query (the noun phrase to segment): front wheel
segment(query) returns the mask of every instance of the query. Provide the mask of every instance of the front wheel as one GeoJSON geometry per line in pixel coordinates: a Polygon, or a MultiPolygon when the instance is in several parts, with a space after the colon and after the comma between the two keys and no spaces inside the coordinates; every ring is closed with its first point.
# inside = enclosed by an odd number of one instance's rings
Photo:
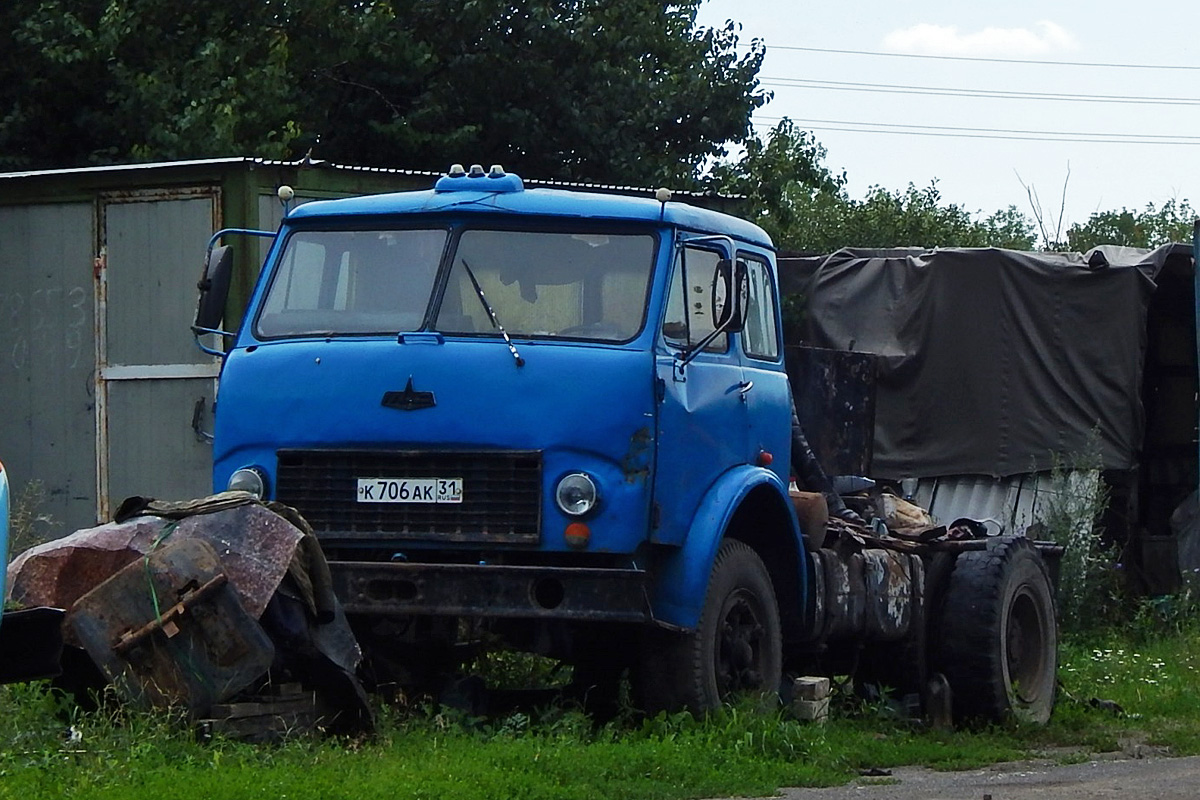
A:
{"type": "Polygon", "coordinates": [[[995,540],[987,550],[964,552],[958,556],[941,602],[936,664],[949,681],[956,718],[1011,719],[1040,724],[1049,721],[1055,698],[1057,659],[1057,629],[1053,590],[1047,569],[1035,546],[1022,536],[995,540]]]}
{"type": "Polygon", "coordinates": [[[778,691],[782,668],[781,628],[774,590],[766,568],[754,550],[741,541],[729,539],[721,544],[711,572],[704,606],[697,629],[685,635],[654,630],[644,640],[637,678],[641,705],[649,712],[687,709],[698,715],[718,708],[722,702],[737,694],[773,695],[778,691]]]}

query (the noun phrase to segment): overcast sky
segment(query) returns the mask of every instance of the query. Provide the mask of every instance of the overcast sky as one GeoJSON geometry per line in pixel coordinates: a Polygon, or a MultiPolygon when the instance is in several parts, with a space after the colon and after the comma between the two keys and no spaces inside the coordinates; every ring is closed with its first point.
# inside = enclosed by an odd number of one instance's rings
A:
{"type": "Polygon", "coordinates": [[[1085,222],[1093,211],[1125,207],[1136,209],[1173,198],[1200,204],[1195,189],[1200,163],[1200,10],[1186,0],[1143,0],[1133,3],[1104,0],[1009,0],[1004,3],[957,0],[856,0],[795,2],[791,0],[706,0],[700,11],[701,25],[718,25],[730,18],[742,24],[742,39],[762,38],[769,49],[760,76],[775,98],[754,117],[761,134],[785,115],[812,131],[828,151],[827,165],[847,172],[851,194],[859,198],[872,183],[894,190],[936,178],[944,199],[986,214],[1013,204],[1029,216],[1029,203],[1019,178],[1037,189],[1049,222],[1057,217],[1069,164],[1064,231],[1071,222],[1085,222]],[[1125,66],[1077,66],[922,58],[913,55],[1116,64],[1125,66]],[[868,51],[909,56],[878,56],[786,48],[868,51]],[[917,136],[888,126],[925,126],[917,136]],[[1079,99],[1087,96],[1121,97],[1122,103],[1079,99]],[[940,95],[901,90],[904,86],[940,90],[940,95]],[[1060,99],[1033,98],[1030,94],[1051,94],[1060,99]],[[1149,69],[1147,64],[1185,69],[1149,69]]]}

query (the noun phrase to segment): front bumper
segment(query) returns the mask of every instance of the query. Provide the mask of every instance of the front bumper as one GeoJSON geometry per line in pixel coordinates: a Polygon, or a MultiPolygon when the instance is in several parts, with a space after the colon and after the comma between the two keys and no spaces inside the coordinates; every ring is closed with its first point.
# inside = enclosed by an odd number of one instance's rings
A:
{"type": "Polygon", "coordinates": [[[640,570],[621,569],[464,564],[389,563],[345,561],[329,563],[335,592],[348,613],[375,615],[438,615],[489,618],[514,618],[643,623],[652,621],[647,590],[647,572],[640,570]]]}

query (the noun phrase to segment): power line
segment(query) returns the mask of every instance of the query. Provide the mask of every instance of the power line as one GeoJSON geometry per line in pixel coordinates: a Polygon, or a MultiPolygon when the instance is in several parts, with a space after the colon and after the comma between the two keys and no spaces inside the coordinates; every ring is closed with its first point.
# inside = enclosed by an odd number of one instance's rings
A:
{"type": "Polygon", "coordinates": [[[775,45],[768,45],[768,49],[819,53],[901,58],[975,62],[1104,68],[1166,70],[1200,70],[1200,65],[1171,65],[1141,64],[1020,59],[897,53],[873,51],[775,45]]]}
{"type": "MultiPolygon", "coordinates": [[[[1122,138],[1151,139],[1162,139],[1171,140],[1175,143],[1187,143],[1186,140],[1192,140],[1200,145],[1200,135],[1148,134],[1139,133],[1133,134],[1097,132],[1074,132],[984,128],[952,126],[943,126],[900,123],[884,123],[876,122],[789,118],[792,122],[803,125],[812,124],[858,125],[876,128],[911,128],[927,130],[973,132],[980,132],[1045,136],[1122,138]]],[[[783,117],[758,117],[758,119],[780,121],[783,117]]]]}
{"type": "Polygon", "coordinates": [[[978,134],[956,133],[910,130],[886,130],[845,126],[824,125],[820,126],[809,126],[814,130],[920,136],[927,136],[944,138],[1058,142],[1071,143],[1090,143],[1140,145],[1164,145],[1193,146],[1200,145],[1200,142],[1148,140],[1129,139],[1125,140],[1078,138],[1059,138],[990,134],[982,133],[978,134]]]}
{"type": "MultiPolygon", "coordinates": [[[[1064,142],[1077,143],[1144,144],[1196,146],[1200,145],[1200,136],[1178,136],[1147,134],[1116,134],[1085,132],[1067,132],[1016,130],[893,123],[879,123],[852,121],[802,119],[791,119],[806,129],[902,135],[929,136],[950,138],[1064,142]]],[[[753,124],[757,127],[773,127],[767,121],[778,121],[783,118],[760,117],[753,124]]]]}
{"type": "Polygon", "coordinates": [[[1193,106],[1200,105],[1200,99],[1180,97],[1159,97],[1054,93],[1005,90],[964,89],[949,87],[936,87],[799,79],[775,77],[762,77],[761,81],[764,85],[788,88],[807,88],[828,90],[920,95],[1056,101],[1148,105],[1174,105],[1193,106]]]}

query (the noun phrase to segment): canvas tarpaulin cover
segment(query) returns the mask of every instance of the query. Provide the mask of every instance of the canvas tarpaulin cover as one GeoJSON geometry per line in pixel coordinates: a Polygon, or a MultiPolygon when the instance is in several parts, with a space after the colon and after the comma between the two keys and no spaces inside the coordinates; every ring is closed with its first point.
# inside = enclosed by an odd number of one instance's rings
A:
{"type": "Polygon", "coordinates": [[[1144,417],[1140,395],[1149,300],[1155,288],[1154,280],[1174,245],[1150,252],[1116,247],[1097,248],[1087,254],[1021,252],[995,249],[897,250],[844,250],[825,258],[808,287],[808,342],[814,346],[873,353],[878,356],[877,397],[873,473],[883,479],[970,474],[1002,476],[1051,469],[1056,462],[1097,448],[1105,469],[1132,469],[1141,446],[1144,417]]]}

